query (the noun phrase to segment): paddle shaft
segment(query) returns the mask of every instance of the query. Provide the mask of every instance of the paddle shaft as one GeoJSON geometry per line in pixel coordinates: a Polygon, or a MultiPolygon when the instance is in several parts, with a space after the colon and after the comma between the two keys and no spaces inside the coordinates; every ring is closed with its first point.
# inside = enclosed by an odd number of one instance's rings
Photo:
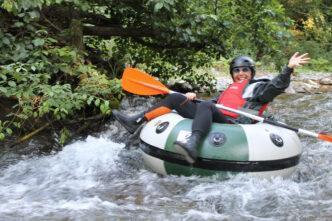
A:
{"type": "MultiPolygon", "coordinates": [[[[281,127],[291,130],[297,133],[303,134],[318,138],[319,136],[319,134],[306,130],[289,126],[281,122],[273,121],[259,116],[255,115],[242,111],[225,106],[221,104],[215,104],[217,108],[218,108],[232,112],[246,117],[250,118],[259,122],[265,123],[281,127]]],[[[172,93],[178,93],[180,92],[170,91],[169,90],[170,95],[172,93]]],[[[185,96],[184,94],[180,93],[181,94],[185,96]]],[[[199,100],[197,101],[201,101],[203,100],[199,100]]]]}

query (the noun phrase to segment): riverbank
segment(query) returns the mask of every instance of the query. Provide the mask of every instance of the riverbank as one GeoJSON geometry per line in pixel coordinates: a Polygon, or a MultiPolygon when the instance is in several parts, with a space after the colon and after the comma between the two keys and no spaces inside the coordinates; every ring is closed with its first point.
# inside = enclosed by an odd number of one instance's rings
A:
{"type": "Polygon", "coordinates": [[[296,76],[292,79],[291,84],[287,91],[289,93],[319,93],[332,92],[332,73],[314,73],[310,74],[300,74],[296,76]]]}

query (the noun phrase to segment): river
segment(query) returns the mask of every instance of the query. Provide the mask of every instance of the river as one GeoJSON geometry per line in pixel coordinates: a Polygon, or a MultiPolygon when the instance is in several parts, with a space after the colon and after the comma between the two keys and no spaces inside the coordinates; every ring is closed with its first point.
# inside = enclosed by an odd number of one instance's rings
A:
{"type": "MultiPolygon", "coordinates": [[[[221,180],[216,177],[196,177],[160,176],[147,170],[143,164],[139,149],[126,150],[123,143],[127,138],[124,128],[111,121],[107,130],[97,136],[89,136],[86,140],[78,141],[66,146],[60,151],[55,151],[45,154],[18,154],[8,150],[0,149],[0,220],[8,221],[15,220],[78,220],[82,221],[101,220],[236,220],[250,220],[331,220],[332,214],[332,144],[304,136],[300,137],[303,147],[303,153],[298,168],[291,177],[285,179],[278,177],[271,179],[252,178],[245,174],[237,175],[227,180],[221,180]]],[[[289,125],[315,131],[326,130],[332,131],[332,93],[325,94],[285,94],[276,99],[271,109],[275,116],[289,125]]],[[[144,105],[134,104],[133,108],[144,109],[146,104],[143,99],[144,105]]],[[[133,105],[130,101],[127,105],[133,105]]]]}

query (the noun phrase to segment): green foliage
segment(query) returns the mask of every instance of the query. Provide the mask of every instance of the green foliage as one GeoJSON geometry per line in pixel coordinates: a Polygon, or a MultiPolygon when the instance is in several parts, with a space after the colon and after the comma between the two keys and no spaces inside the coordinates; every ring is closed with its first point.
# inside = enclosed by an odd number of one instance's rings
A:
{"type": "Polygon", "coordinates": [[[12,135],[13,132],[11,128],[7,127],[8,122],[4,121],[6,122],[2,122],[0,119],[0,141],[4,140],[6,136],[8,136],[12,135]]]}
{"type": "Polygon", "coordinates": [[[266,63],[272,63],[278,67],[284,64],[288,56],[295,51],[309,52],[313,59],[310,68],[329,71],[331,67],[332,17],[332,1],[318,0],[307,1],[305,5],[301,0],[224,0],[192,1],[174,0],[124,1],[112,0],[102,1],[98,0],[0,0],[0,98],[14,99],[16,103],[11,114],[0,121],[0,139],[11,134],[27,122],[36,121],[43,119],[60,120],[70,119],[80,112],[110,114],[111,108],[116,107],[123,96],[119,81],[116,77],[120,77],[124,67],[128,65],[140,67],[166,83],[170,80],[184,81],[194,90],[214,91],[215,77],[207,71],[213,62],[222,60],[223,69],[227,70],[225,63],[231,58],[240,54],[247,54],[266,63]]]}
{"type": "Polygon", "coordinates": [[[206,92],[213,92],[215,84],[215,78],[212,74],[207,72],[203,73],[198,73],[196,69],[199,67],[203,67],[208,68],[211,64],[211,56],[203,52],[189,52],[182,49],[177,53],[182,55],[187,59],[180,59],[176,56],[172,56],[167,53],[163,53],[155,52],[149,48],[133,42],[128,42],[125,44],[119,39],[120,43],[114,47],[113,55],[122,60],[122,63],[135,66],[146,71],[148,73],[159,78],[163,82],[166,84],[171,80],[183,81],[191,86],[190,89],[198,91],[203,88],[210,91],[206,92]],[[122,54],[124,50],[128,50],[126,54],[122,54]]]}
{"type": "Polygon", "coordinates": [[[47,6],[66,3],[71,3],[75,5],[77,7],[83,10],[87,10],[90,8],[89,1],[81,0],[32,0],[26,1],[28,0],[4,0],[0,1],[0,6],[9,12],[16,14],[26,11],[37,9],[41,9],[42,7],[47,6]]]}
{"type": "Polygon", "coordinates": [[[321,71],[332,72],[332,44],[323,44],[320,42],[309,40],[299,40],[292,46],[294,47],[293,51],[298,51],[305,52],[309,53],[311,58],[310,63],[303,67],[303,69],[313,71],[321,71]]]}
{"type": "MultiPolygon", "coordinates": [[[[0,18],[5,20],[5,28],[0,30],[0,98],[16,99],[16,104],[13,108],[13,112],[8,114],[5,118],[0,121],[0,140],[13,133],[13,130],[21,129],[24,124],[38,121],[38,119],[65,120],[72,118],[79,112],[83,112],[88,108],[94,112],[99,112],[106,115],[110,114],[111,109],[122,96],[119,80],[107,78],[104,70],[99,69],[94,65],[85,61],[84,54],[79,53],[76,49],[68,45],[62,45],[58,36],[54,36],[47,28],[38,24],[39,12],[34,7],[41,8],[44,1],[3,1],[2,7],[17,15],[9,20],[5,18],[10,14],[3,14],[0,18]]],[[[48,4],[53,3],[49,0],[48,4]]]]}
{"type": "Polygon", "coordinates": [[[229,52],[230,58],[241,54],[245,54],[249,55],[258,61],[266,58],[266,56],[270,57],[269,61],[275,62],[278,67],[285,63],[278,63],[281,57],[285,56],[284,48],[290,44],[291,36],[287,29],[293,22],[285,16],[284,8],[280,5],[278,1],[264,1],[256,0],[254,1],[235,1],[232,3],[236,9],[234,11],[232,23],[233,29],[230,33],[230,40],[228,43],[231,50],[229,52]],[[238,7],[234,5],[238,3],[238,7]]]}
{"type": "Polygon", "coordinates": [[[63,128],[60,132],[60,137],[59,142],[62,146],[63,145],[68,141],[71,136],[71,135],[70,131],[66,128],[63,128]]]}
{"type": "Polygon", "coordinates": [[[332,70],[331,59],[327,60],[329,59],[321,58],[317,58],[319,59],[312,59],[309,65],[308,69],[313,70],[321,71],[332,72],[332,70]]]}
{"type": "Polygon", "coordinates": [[[332,71],[332,53],[331,55],[332,47],[332,1],[318,0],[314,0],[306,1],[304,5],[302,0],[281,0],[281,2],[287,9],[286,14],[295,21],[291,31],[292,31],[295,40],[292,45],[288,47],[288,51],[294,51],[309,52],[311,59],[310,64],[305,66],[304,68],[318,71],[332,71]]]}
{"type": "Polygon", "coordinates": [[[192,85],[194,89],[201,88],[213,88],[213,82],[211,72],[205,78],[196,74],[194,69],[210,67],[211,62],[223,57],[230,58],[242,54],[247,54],[257,59],[262,59],[266,55],[270,56],[269,62],[274,61],[280,62],[277,66],[285,65],[282,59],[285,55],[283,49],[289,45],[291,36],[287,29],[293,22],[286,17],[284,9],[277,0],[267,1],[250,1],[246,0],[236,1],[227,0],[219,1],[175,1],[154,0],[147,3],[154,10],[148,15],[144,13],[142,17],[147,17],[153,22],[152,26],[161,33],[155,37],[141,40],[121,38],[115,39],[116,43],[113,54],[124,63],[134,66],[142,67],[148,72],[166,82],[171,78],[181,79],[192,85]]]}

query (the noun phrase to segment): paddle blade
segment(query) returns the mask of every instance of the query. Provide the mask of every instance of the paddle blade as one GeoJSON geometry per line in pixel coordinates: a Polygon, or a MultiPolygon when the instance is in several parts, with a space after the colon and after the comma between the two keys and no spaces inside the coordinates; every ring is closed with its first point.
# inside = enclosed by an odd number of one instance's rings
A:
{"type": "Polygon", "coordinates": [[[330,142],[332,142],[332,135],[331,134],[319,133],[318,136],[319,139],[324,140],[330,142]]]}
{"type": "Polygon", "coordinates": [[[123,75],[121,80],[122,88],[127,91],[138,95],[150,95],[169,94],[170,90],[160,82],[156,79],[144,72],[138,69],[132,68],[126,68],[124,71],[123,75]]]}

